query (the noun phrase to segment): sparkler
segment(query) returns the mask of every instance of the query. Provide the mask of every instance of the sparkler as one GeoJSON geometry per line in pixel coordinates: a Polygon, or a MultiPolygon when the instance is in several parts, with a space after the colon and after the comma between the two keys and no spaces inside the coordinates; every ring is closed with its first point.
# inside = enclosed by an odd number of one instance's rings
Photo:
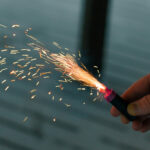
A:
{"type": "Polygon", "coordinates": [[[96,89],[100,92],[103,93],[105,100],[115,106],[119,111],[123,114],[131,121],[135,120],[137,118],[133,116],[132,117],[129,113],[128,115],[127,108],[128,104],[117,94],[112,89],[108,89],[105,85],[101,83],[92,75],[87,71],[86,71],[80,67],[72,56],[68,54],[67,55],[59,54],[53,54],[49,55],[52,57],[52,63],[53,63],[60,69],[58,70],[64,73],[62,74],[65,74],[71,78],[73,80],[75,80],[83,83],[84,85],[95,88],[96,89]]]}

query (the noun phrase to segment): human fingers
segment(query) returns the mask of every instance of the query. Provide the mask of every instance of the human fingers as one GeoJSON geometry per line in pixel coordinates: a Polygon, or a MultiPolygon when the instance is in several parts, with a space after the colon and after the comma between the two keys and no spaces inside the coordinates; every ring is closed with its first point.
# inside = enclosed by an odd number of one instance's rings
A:
{"type": "Polygon", "coordinates": [[[117,117],[120,115],[120,111],[119,113],[118,109],[116,109],[113,105],[110,111],[112,116],[117,117]]]}
{"type": "Polygon", "coordinates": [[[133,102],[128,105],[127,110],[130,115],[137,116],[149,115],[150,113],[150,95],[147,95],[138,100],[133,102]]]}
{"type": "Polygon", "coordinates": [[[150,93],[150,74],[146,76],[145,76],[136,82],[124,92],[122,96],[124,100],[126,100],[128,102],[132,102],[138,99],[139,99],[144,96],[150,93]]]}
{"type": "Polygon", "coordinates": [[[143,122],[143,125],[141,129],[139,130],[142,132],[148,132],[146,131],[150,130],[150,118],[146,120],[143,122]]]}
{"type": "Polygon", "coordinates": [[[130,122],[125,116],[121,114],[120,118],[122,123],[124,124],[128,124],[130,122]]]}
{"type": "MultiPolygon", "coordinates": [[[[150,75],[148,75],[144,77],[139,80],[135,83],[129,88],[126,90],[122,96],[123,99],[129,103],[134,101],[138,99],[139,98],[140,98],[146,94],[148,94],[150,91],[150,75]],[[142,85],[142,89],[141,87],[142,85]]],[[[112,107],[110,113],[111,111],[112,116],[117,117],[121,114],[120,113],[114,106],[112,107]]],[[[126,117],[121,117],[122,122],[126,124],[127,123],[129,122],[124,118],[126,117]]]]}
{"type": "Polygon", "coordinates": [[[138,119],[132,122],[132,128],[136,131],[138,131],[142,128],[143,124],[142,120],[138,119]]]}

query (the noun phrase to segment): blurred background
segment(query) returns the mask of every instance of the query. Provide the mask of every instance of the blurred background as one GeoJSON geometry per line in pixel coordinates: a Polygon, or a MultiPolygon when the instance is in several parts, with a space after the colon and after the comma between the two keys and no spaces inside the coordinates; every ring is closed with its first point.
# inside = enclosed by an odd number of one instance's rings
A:
{"type": "MultiPolygon", "coordinates": [[[[95,65],[100,67],[101,75],[102,73],[101,81],[111,88],[115,90],[120,94],[134,82],[141,77],[149,73],[149,67],[150,63],[149,58],[150,53],[149,49],[150,29],[149,31],[150,22],[149,18],[150,14],[150,4],[149,0],[88,0],[24,0],[0,0],[0,23],[9,26],[15,24],[19,24],[22,29],[28,27],[32,28],[32,35],[47,45],[48,49],[51,45],[52,41],[56,41],[62,46],[71,49],[74,54],[80,49],[82,56],[82,60],[89,70],[96,76],[96,71],[91,68],[95,65]]],[[[80,92],[75,89],[80,85],[75,84],[71,84],[66,87],[63,92],[58,92],[54,87],[57,77],[46,80],[40,80],[41,85],[39,89],[38,97],[32,101],[29,98],[29,92],[32,88],[34,83],[28,83],[26,80],[17,82],[6,92],[2,89],[4,88],[1,84],[0,101],[0,150],[80,150],[149,150],[149,133],[143,134],[133,131],[130,124],[126,126],[121,124],[119,119],[111,117],[109,112],[111,106],[104,101],[103,102],[97,101],[95,103],[89,95],[89,89],[85,92],[80,92]],[[48,89],[52,89],[54,94],[63,97],[64,103],[68,103],[72,106],[68,108],[57,100],[52,101],[52,98],[47,95],[48,89]],[[29,118],[26,122],[22,122],[26,116],[29,118]],[[56,118],[56,122],[53,122],[53,118],[56,118]]],[[[15,44],[23,48],[25,47],[24,38],[20,37],[15,44]]],[[[0,81],[10,78],[4,72],[0,77],[0,81]]],[[[4,35],[4,29],[0,27],[0,36],[4,35]]],[[[2,40],[0,44],[4,45],[2,40]]],[[[11,44],[14,44],[12,40],[11,44]]]]}

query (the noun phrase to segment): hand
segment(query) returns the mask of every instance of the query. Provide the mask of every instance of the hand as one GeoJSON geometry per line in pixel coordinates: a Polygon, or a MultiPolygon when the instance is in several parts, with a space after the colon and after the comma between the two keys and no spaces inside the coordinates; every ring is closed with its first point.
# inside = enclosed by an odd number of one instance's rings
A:
{"type": "MultiPolygon", "coordinates": [[[[137,117],[139,118],[132,122],[132,128],[137,131],[145,132],[149,130],[150,130],[150,74],[142,78],[136,82],[128,89],[125,92],[122,96],[123,99],[129,103],[127,110],[128,110],[128,113],[134,116],[139,116],[137,117]]],[[[111,110],[111,114],[115,117],[117,117],[121,115],[121,119],[122,123],[127,124],[129,123],[129,120],[124,116],[113,106],[111,110]]]]}

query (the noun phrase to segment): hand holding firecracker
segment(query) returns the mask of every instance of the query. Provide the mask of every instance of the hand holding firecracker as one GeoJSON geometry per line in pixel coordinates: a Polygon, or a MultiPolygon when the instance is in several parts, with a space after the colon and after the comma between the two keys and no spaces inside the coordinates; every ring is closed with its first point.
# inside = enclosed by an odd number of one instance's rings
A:
{"type": "MultiPolygon", "coordinates": [[[[134,116],[138,116],[138,119],[134,120],[132,124],[133,129],[138,131],[145,132],[149,130],[150,130],[150,75],[147,75],[139,80],[130,87],[122,96],[123,100],[124,98],[127,103],[130,103],[127,108],[127,109],[129,113],[130,114],[134,116]]],[[[112,115],[116,117],[120,115],[120,112],[114,107],[112,107],[111,112],[112,115]]],[[[121,119],[124,124],[130,123],[129,122],[129,120],[127,119],[122,115],[121,114],[121,119]]]]}
{"type": "Polygon", "coordinates": [[[61,71],[64,74],[68,76],[73,80],[75,80],[81,82],[85,85],[96,89],[103,94],[106,101],[112,103],[110,104],[114,105],[111,110],[111,114],[114,116],[119,116],[121,111],[121,116],[122,122],[126,124],[130,121],[134,121],[132,123],[133,129],[138,130],[142,132],[144,132],[150,129],[150,121],[149,117],[150,111],[150,95],[148,95],[150,92],[150,75],[147,76],[143,78],[134,84],[123,94],[122,98],[116,94],[113,90],[108,89],[105,85],[101,83],[95,78],[86,70],[82,69],[77,63],[74,58],[74,57],[68,54],[65,55],[61,53],[57,54],[52,54],[48,55],[47,51],[43,50],[42,49],[42,53],[40,47],[40,57],[43,58],[48,58],[45,60],[48,60],[57,66],[57,70],[61,71]]]}

